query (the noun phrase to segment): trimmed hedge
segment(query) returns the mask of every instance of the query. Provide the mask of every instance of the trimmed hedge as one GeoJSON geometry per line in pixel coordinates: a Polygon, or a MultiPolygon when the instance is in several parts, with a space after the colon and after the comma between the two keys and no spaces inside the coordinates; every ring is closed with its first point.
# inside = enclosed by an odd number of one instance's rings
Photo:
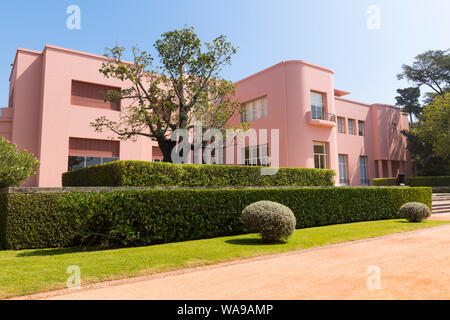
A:
{"type": "MultiPolygon", "coordinates": [[[[415,187],[428,186],[432,187],[437,186],[450,186],[450,176],[421,176],[417,177],[405,177],[405,185],[415,187]]],[[[396,186],[396,178],[374,178],[373,181],[375,186],[396,186]]]]}
{"type": "Polygon", "coordinates": [[[238,234],[243,232],[243,227],[239,219],[243,209],[250,204],[262,200],[278,202],[290,208],[296,217],[296,228],[300,228],[363,221],[397,218],[400,206],[411,201],[422,202],[431,208],[431,188],[370,188],[282,188],[248,189],[152,189],[91,192],[92,193],[73,192],[56,194],[52,193],[36,193],[28,194],[18,193],[0,194],[0,222],[3,248],[14,249],[80,246],[119,246],[146,245],[238,234]]]}
{"type": "Polygon", "coordinates": [[[62,178],[62,185],[66,187],[71,186],[145,186],[149,187],[158,186],[172,186],[187,187],[202,186],[219,187],[242,186],[333,186],[334,170],[302,168],[279,168],[276,175],[261,175],[261,167],[245,166],[194,164],[178,164],[142,161],[116,161],[106,164],[98,165],[63,173],[62,178]]]}

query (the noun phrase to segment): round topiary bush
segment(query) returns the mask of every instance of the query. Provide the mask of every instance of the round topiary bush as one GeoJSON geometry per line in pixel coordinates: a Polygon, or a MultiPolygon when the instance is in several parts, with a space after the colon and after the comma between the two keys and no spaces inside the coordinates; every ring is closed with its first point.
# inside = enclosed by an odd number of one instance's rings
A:
{"type": "Polygon", "coordinates": [[[410,222],[420,222],[424,219],[428,218],[431,214],[429,207],[422,203],[418,202],[408,202],[401,206],[399,210],[399,217],[407,219],[410,222]]]}
{"type": "Polygon", "coordinates": [[[281,204],[270,201],[258,201],[247,206],[243,211],[241,216],[241,220],[248,232],[260,233],[263,241],[268,242],[272,242],[282,240],[287,240],[290,235],[292,235],[295,230],[296,222],[295,216],[289,208],[281,204]]]}

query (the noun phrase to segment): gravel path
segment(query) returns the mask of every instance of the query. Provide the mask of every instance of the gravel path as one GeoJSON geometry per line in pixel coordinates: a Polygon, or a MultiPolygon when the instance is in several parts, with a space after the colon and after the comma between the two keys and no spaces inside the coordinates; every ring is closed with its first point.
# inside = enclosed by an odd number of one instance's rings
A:
{"type": "MultiPolygon", "coordinates": [[[[450,225],[436,227],[375,238],[274,255],[262,258],[243,260],[236,263],[227,263],[159,276],[155,278],[138,281],[131,279],[95,289],[76,291],[48,297],[50,299],[450,299],[450,225]],[[377,289],[376,275],[379,270],[380,288],[377,289]]],[[[436,215],[433,219],[450,218],[436,215]]]]}

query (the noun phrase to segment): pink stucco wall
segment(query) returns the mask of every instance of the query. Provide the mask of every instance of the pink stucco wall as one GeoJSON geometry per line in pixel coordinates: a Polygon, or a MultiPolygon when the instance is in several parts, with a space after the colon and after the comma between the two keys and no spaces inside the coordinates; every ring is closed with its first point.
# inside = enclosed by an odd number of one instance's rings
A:
{"type": "MultiPolygon", "coordinates": [[[[401,129],[408,129],[407,117],[397,108],[379,104],[369,105],[337,97],[335,93],[344,94],[334,88],[332,70],[301,61],[288,61],[280,63],[237,82],[236,99],[244,103],[263,96],[267,96],[268,116],[252,122],[253,129],[279,129],[280,144],[280,167],[314,167],[313,141],[327,142],[329,147],[329,167],[338,173],[338,154],[347,154],[350,185],[360,185],[359,156],[368,156],[369,179],[380,176],[380,166],[391,165],[390,161],[401,161],[403,171],[409,170],[411,166],[406,149],[406,141],[400,133],[401,129]],[[326,94],[326,112],[342,117],[365,121],[367,135],[362,136],[337,133],[336,122],[311,119],[310,91],[326,94]]],[[[10,90],[14,89],[14,108],[3,108],[0,120],[0,134],[38,157],[41,163],[39,173],[26,181],[25,185],[44,186],[61,186],[61,173],[67,170],[68,149],[69,137],[97,139],[110,139],[111,133],[96,133],[88,124],[96,118],[103,115],[116,120],[121,112],[71,105],[71,82],[74,80],[124,88],[130,85],[115,79],[106,78],[98,72],[105,57],[47,45],[42,52],[18,49],[10,80],[10,90]]],[[[135,141],[120,141],[120,159],[152,160],[152,146],[158,145],[147,138],[141,137],[135,141]]],[[[230,122],[235,124],[241,120],[237,114],[230,122]]],[[[396,174],[391,166],[390,175],[396,174]]]]}

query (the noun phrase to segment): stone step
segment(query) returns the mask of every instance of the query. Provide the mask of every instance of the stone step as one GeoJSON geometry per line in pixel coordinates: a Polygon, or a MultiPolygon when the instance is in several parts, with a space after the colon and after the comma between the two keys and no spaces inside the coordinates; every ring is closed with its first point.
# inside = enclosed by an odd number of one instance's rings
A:
{"type": "Polygon", "coordinates": [[[450,213],[450,209],[446,209],[448,210],[432,210],[432,214],[443,214],[450,213]]]}
{"type": "Polygon", "coordinates": [[[439,204],[433,203],[432,206],[433,207],[439,208],[446,207],[450,207],[450,204],[439,204]]]}
{"type": "Polygon", "coordinates": [[[450,210],[450,206],[449,205],[443,206],[434,206],[433,204],[432,209],[433,210],[442,210],[447,209],[445,210],[450,210]]]}
{"type": "Polygon", "coordinates": [[[450,210],[450,207],[448,206],[443,206],[441,207],[432,207],[432,210],[445,210],[443,209],[447,210],[450,210]]]}
{"type": "Polygon", "coordinates": [[[444,201],[438,202],[434,201],[432,204],[433,208],[435,206],[443,207],[441,206],[450,206],[450,201],[444,201]]]}

